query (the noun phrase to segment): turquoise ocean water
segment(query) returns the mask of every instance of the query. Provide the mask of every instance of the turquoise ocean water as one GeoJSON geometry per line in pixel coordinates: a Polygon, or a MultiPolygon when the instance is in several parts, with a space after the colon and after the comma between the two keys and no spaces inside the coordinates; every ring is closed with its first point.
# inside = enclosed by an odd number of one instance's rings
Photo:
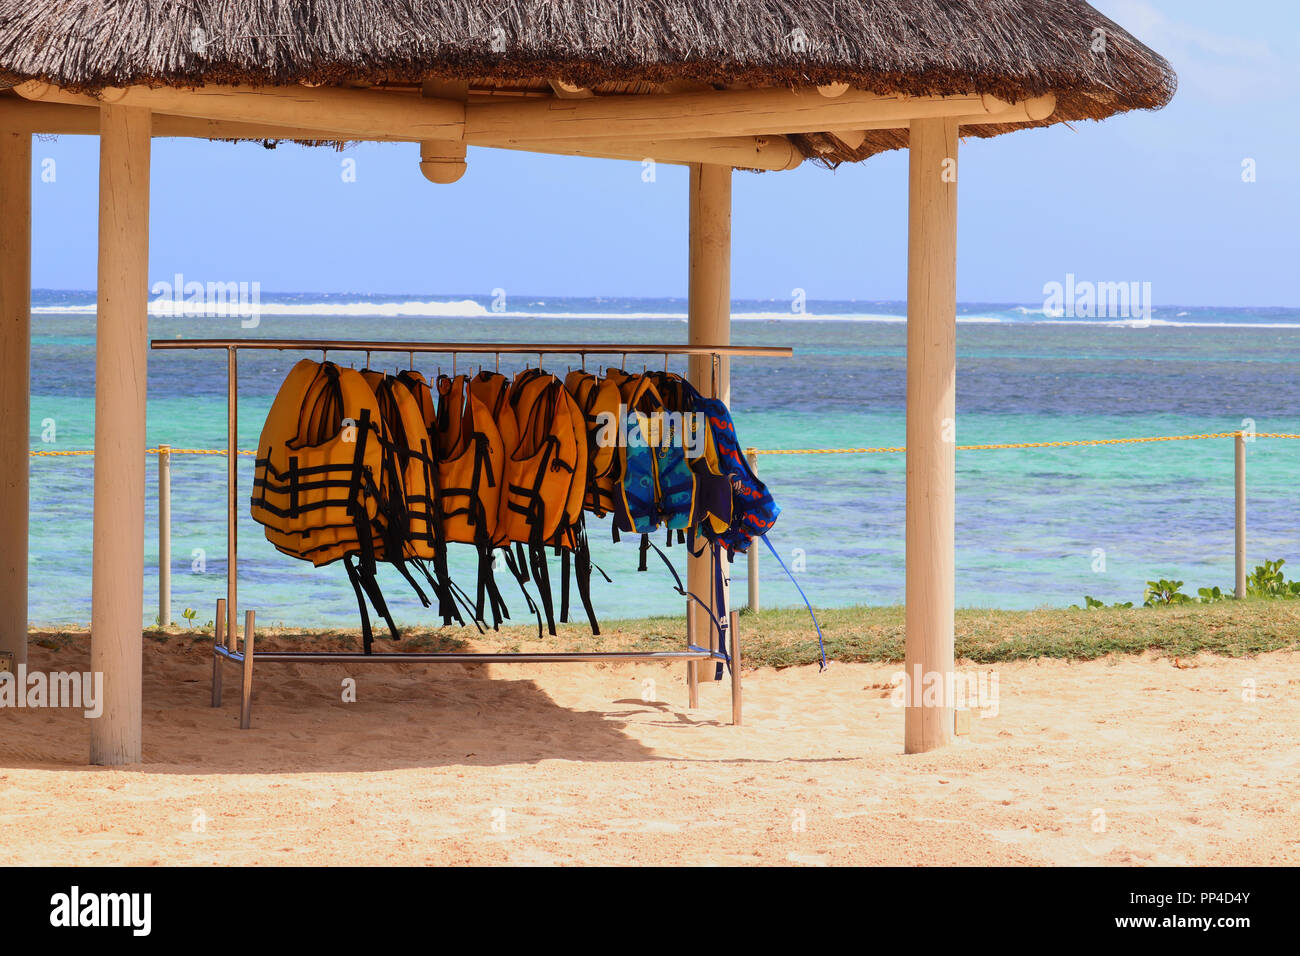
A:
{"type": "MultiPolygon", "coordinates": [[[[1148,321],[1053,321],[1023,306],[968,304],[959,308],[957,438],[960,444],[1066,440],[1231,431],[1250,418],[1260,432],[1300,433],[1300,309],[1158,309],[1148,321]]],[[[957,453],[957,602],[963,606],[1022,608],[1080,603],[1085,592],[1108,601],[1138,599],[1148,576],[1179,577],[1190,586],[1230,586],[1233,575],[1233,456],[1231,439],[1127,446],[957,453]]],[[[735,343],[794,346],[794,360],[734,360],[732,403],[741,443],[762,448],[821,448],[901,445],[904,440],[905,328],[901,303],[808,302],[806,315],[791,315],[788,302],[735,302],[735,343]]],[[[683,300],[513,299],[501,314],[488,297],[262,295],[259,327],[246,330],[237,318],[152,315],[149,334],[156,338],[236,337],[653,343],[685,341],[683,300]]],[[[903,600],[904,457],[900,455],[763,456],[760,470],[783,510],[772,541],[805,568],[798,576],[815,605],[892,604],[903,600]]],[[[31,620],[45,624],[86,622],[90,616],[92,458],[42,457],[32,459],[31,620]]],[[[39,291],[34,295],[32,449],[84,449],[93,444],[94,304],[93,294],[39,291]]],[[[355,600],[341,568],[314,569],[276,553],[246,512],[252,459],[240,460],[240,603],[268,623],[356,626],[355,600]]],[[[173,616],[192,606],[204,623],[225,587],[225,460],[214,456],[178,456],[173,465],[173,616]]],[[[181,447],[224,448],[226,415],[223,353],[154,352],[149,361],[148,441],[181,447]]],[[[1248,556],[1253,561],[1284,557],[1300,572],[1300,441],[1258,440],[1249,446],[1248,556]]],[[[607,618],[680,610],[664,569],[637,574],[635,544],[610,544],[606,521],[593,521],[594,557],[615,582],[594,584],[597,613],[607,618]]],[[[254,448],[269,403],[296,353],[249,353],[240,358],[240,446],[254,448]]],[[[142,620],[153,622],[156,611],[156,467],[150,458],[142,620]]],[[[762,597],[766,606],[798,604],[798,594],[765,554],[762,597]]],[[[433,621],[392,574],[385,588],[402,622],[433,621]]],[[[427,374],[450,369],[450,357],[427,356],[416,363],[427,374]]],[[[374,354],[374,365],[406,366],[408,356],[374,354]]],[[[744,562],[733,568],[737,596],[744,595],[744,562]]],[[[548,359],[560,373],[577,357],[548,359]]],[[[520,367],[520,360],[502,359],[502,372],[520,367]]],[[[523,622],[523,601],[509,601],[523,622]]]]}

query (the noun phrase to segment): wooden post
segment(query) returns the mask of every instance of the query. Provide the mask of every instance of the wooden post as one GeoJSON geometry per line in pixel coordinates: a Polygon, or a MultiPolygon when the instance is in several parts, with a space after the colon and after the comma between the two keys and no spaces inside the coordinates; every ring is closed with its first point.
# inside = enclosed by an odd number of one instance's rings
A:
{"type": "MultiPolygon", "coordinates": [[[[759,549],[755,540],[747,550],[747,572],[748,606],[751,612],[756,612],[760,610],[759,595],[759,549]]],[[[747,462],[753,472],[757,474],[758,458],[756,449],[751,448],[746,451],[747,462]]]]}
{"type": "Polygon", "coordinates": [[[25,663],[27,646],[30,399],[30,259],[31,134],[0,130],[0,410],[0,541],[0,650],[14,654],[14,665],[25,663]]]}
{"type": "Polygon", "coordinates": [[[1239,600],[1246,598],[1246,560],[1245,556],[1246,544],[1246,482],[1245,478],[1246,460],[1245,435],[1239,431],[1235,436],[1235,596],[1239,600]]]}
{"type": "Polygon", "coordinates": [[[906,623],[905,668],[909,694],[905,711],[905,753],[919,753],[943,747],[952,741],[955,706],[948,693],[954,668],[955,370],[955,294],[958,130],[955,120],[939,119],[913,122],[910,130],[906,418],[906,623]],[[938,701],[924,693],[936,681],[943,682],[938,701]]]}
{"type": "Polygon", "coordinates": [[[141,591],[144,563],[144,530],[149,192],[151,118],[148,110],[104,105],[101,112],[94,489],[91,658],[92,671],[103,673],[103,714],[91,723],[91,763],[106,765],[140,762],[142,752],[141,591]]]}
{"type": "Polygon", "coordinates": [[[170,445],[160,444],[158,452],[158,488],[157,492],[158,508],[158,526],[159,626],[166,629],[171,623],[171,471],[170,445]]]}
{"type": "MultiPolygon", "coordinates": [[[[689,344],[730,345],[730,293],[732,169],[726,166],[692,165],[690,169],[688,321],[689,344]]],[[[728,358],[705,356],[690,356],[688,368],[690,382],[704,394],[730,402],[728,358]]],[[[707,552],[699,558],[688,558],[688,588],[704,600],[712,591],[712,562],[707,552]]],[[[701,647],[717,648],[717,632],[700,607],[696,604],[691,611],[695,618],[694,632],[701,647]]],[[[698,678],[703,681],[713,681],[715,661],[698,661],[696,665],[698,678]]],[[[715,601],[714,614],[718,614],[723,601],[715,601]]]]}

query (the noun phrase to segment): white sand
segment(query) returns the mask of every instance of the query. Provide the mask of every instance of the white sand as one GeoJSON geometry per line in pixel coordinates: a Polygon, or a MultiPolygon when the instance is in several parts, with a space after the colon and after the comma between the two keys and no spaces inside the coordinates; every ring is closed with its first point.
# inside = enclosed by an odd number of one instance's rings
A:
{"type": "MultiPolygon", "coordinates": [[[[1300,864],[1300,654],[1279,652],[1245,660],[1125,658],[1086,663],[1034,662],[999,665],[1000,715],[973,721],[973,732],[947,751],[911,758],[901,754],[902,714],[889,700],[890,664],[746,672],[744,728],[731,728],[726,684],[703,686],[701,710],[685,711],[684,666],[498,665],[472,672],[460,667],[263,666],[258,670],[253,731],[239,732],[236,669],[228,667],[224,708],[208,707],[209,652],[204,644],[175,637],[165,645],[145,641],[145,764],[123,770],[87,768],[89,722],[74,711],[0,710],[0,864],[722,863],[813,864],[1300,864]],[[341,702],[341,680],[356,677],[359,702],[341,702]],[[641,700],[645,679],[656,681],[655,703],[641,700]],[[1257,700],[1242,701],[1246,679],[1256,682],[1257,700]]],[[[33,646],[32,669],[85,669],[89,656],[83,642],[58,651],[33,646]]]]}

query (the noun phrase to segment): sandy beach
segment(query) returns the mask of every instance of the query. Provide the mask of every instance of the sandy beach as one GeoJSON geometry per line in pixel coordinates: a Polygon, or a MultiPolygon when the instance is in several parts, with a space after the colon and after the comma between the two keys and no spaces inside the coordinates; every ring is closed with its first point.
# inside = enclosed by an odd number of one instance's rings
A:
{"type": "MultiPolygon", "coordinates": [[[[745,677],[745,727],[731,728],[725,684],[703,686],[699,711],[687,712],[681,665],[538,665],[357,667],[266,664],[258,670],[252,731],[239,732],[235,669],[229,668],[223,708],[209,708],[210,648],[206,641],[185,635],[144,641],[144,764],[120,769],[87,768],[88,723],[79,710],[0,710],[0,814],[7,836],[0,849],[3,864],[968,864],[1300,864],[1300,823],[1294,803],[1300,776],[1300,655],[1282,650],[1248,659],[1119,657],[1084,663],[1029,661],[998,665],[998,715],[972,718],[972,731],[949,750],[919,757],[901,754],[902,713],[891,704],[891,664],[749,670],[745,677]],[[348,677],[356,678],[356,703],[340,699],[348,677]]],[[[85,634],[32,644],[31,669],[84,670],[89,663],[85,634]]]]}

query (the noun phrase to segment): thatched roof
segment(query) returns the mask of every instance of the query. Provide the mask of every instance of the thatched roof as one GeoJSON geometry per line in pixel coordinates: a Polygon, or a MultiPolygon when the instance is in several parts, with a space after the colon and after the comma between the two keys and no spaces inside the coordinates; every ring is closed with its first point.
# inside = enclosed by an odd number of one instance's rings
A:
{"type": "MultiPolygon", "coordinates": [[[[1054,92],[1058,109],[1045,123],[1104,117],[1120,111],[1161,108],[1173,94],[1177,80],[1167,61],[1080,0],[465,0],[0,0],[0,86],[34,78],[85,91],[124,85],[274,84],[409,85],[433,78],[468,80],[473,88],[543,89],[555,77],[603,92],[657,92],[664,83],[690,81],[721,87],[810,85],[843,82],[877,93],[938,94],[987,93],[1011,101],[1054,92]]],[[[855,151],[817,134],[794,138],[805,154],[834,164],[906,144],[906,131],[878,131],[855,151]]],[[[973,135],[995,135],[1013,127],[968,127],[973,135]]]]}

